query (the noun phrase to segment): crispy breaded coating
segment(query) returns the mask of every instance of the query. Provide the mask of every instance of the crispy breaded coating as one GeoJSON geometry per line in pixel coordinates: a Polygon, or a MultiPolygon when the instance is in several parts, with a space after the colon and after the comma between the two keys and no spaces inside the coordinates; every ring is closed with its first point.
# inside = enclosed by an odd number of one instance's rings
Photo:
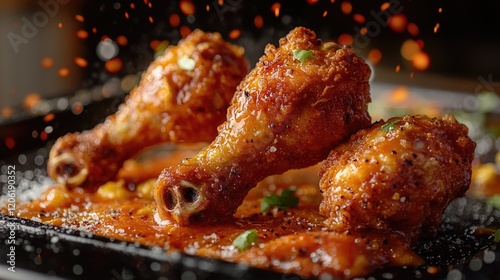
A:
{"type": "Polygon", "coordinates": [[[358,230],[393,231],[403,233],[411,243],[420,237],[428,237],[435,234],[440,224],[443,211],[452,200],[464,195],[470,184],[471,174],[471,164],[474,157],[475,143],[467,136],[468,130],[466,126],[457,122],[453,116],[447,115],[441,118],[431,118],[424,116],[408,116],[401,118],[394,118],[376,123],[372,127],[360,131],[352,136],[349,141],[333,150],[321,168],[320,188],[323,194],[323,200],[320,206],[320,213],[327,217],[325,223],[330,229],[341,232],[358,230]]]}
{"type": "Polygon", "coordinates": [[[52,148],[48,165],[48,172],[56,181],[69,187],[80,186],[93,191],[102,183],[113,178],[125,160],[131,157],[146,147],[163,142],[189,142],[212,141],[217,134],[217,127],[226,119],[226,111],[238,84],[247,73],[248,68],[243,48],[225,42],[219,33],[205,33],[196,29],[176,46],[171,46],[153,62],[142,76],[139,85],[132,90],[125,103],[120,106],[119,110],[93,129],[79,133],[70,133],[60,138],[52,148]]]}
{"type": "Polygon", "coordinates": [[[369,126],[372,122],[366,108],[370,100],[369,86],[370,68],[349,46],[340,46],[334,43],[321,43],[313,31],[300,27],[291,31],[286,37],[281,39],[278,48],[272,45],[266,46],[265,53],[255,67],[240,84],[228,110],[227,121],[221,125],[216,139],[196,156],[182,162],[177,166],[165,169],[160,176],[155,191],[155,197],[161,217],[182,225],[220,221],[231,217],[250,189],[267,176],[282,173],[287,170],[313,165],[326,158],[330,150],[358,130],[369,126]],[[309,54],[304,57],[298,57],[296,51],[303,51],[309,54]]]}

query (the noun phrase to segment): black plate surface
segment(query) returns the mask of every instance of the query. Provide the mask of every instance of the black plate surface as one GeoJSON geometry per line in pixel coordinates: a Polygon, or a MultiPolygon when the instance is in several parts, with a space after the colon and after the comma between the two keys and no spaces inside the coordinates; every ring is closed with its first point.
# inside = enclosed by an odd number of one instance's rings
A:
{"type": "MultiPolygon", "coordinates": [[[[0,245],[0,279],[42,279],[55,276],[66,279],[176,279],[189,280],[212,279],[279,279],[298,280],[303,278],[293,275],[285,275],[259,269],[249,268],[243,265],[181,254],[167,254],[159,248],[124,242],[70,229],[65,229],[6,215],[0,215],[0,238],[4,241],[0,245]],[[11,246],[15,246],[15,274],[8,270],[12,263],[7,263],[11,258],[11,246]]],[[[480,235],[473,232],[477,227],[500,228],[500,211],[481,201],[470,197],[466,197],[453,201],[443,215],[443,223],[436,239],[420,241],[414,249],[427,260],[427,264],[420,267],[407,267],[389,268],[378,271],[364,279],[445,279],[449,280],[470,279],[500,279],[500,247],[494,241],[490,234],[480,235]]],[[[1,162],[2,166],[14,164],[19,168],[19,161],[23,161],[22,170],[16,171],[17,192],[18,198],[24,200],[36,197],[44,187],[52,182],[46,177],[45,163],[39,159],[46,158],[47,148],[40,149],[9,158],[1,162]]],[[[7,176],[0,176],[0,182],[5,188],[7,176]]],[[[333,279],[328,275],[322,275],[319,279],[333,279]]]]}

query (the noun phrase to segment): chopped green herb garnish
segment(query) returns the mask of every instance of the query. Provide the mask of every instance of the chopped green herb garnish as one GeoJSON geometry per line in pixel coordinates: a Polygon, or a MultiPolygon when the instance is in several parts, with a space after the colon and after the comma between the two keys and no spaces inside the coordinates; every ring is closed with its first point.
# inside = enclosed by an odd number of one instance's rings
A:
{"type": "Polygon", "coordinates": [[[293,189],[288,189],[290,190],[285,190],[280,194],[282,195],[276,195],[272,194],[267,196],[262,199],[261,208],[262,213],[267,213],[267,212],[271,206],[277,206],[280,210],[285,210],[289,207],[296,207],[298,204],[298,199],[294,194],[295,190],[293,189]]]}
{"type": "Polygon", "coordinates": [[[393,121],[383,124],[380,128],[382,131],[389,132],[395,129],[395,127],[396,123],[400,120],[397,120],[393,121]]]}
{"type": "Polygon", "coordinates": [[[498,209],[500,209],[500,195],[494,195],[486,199],[486,203],[498,209]]]}
{"type": "Polygon", "coordinates": [[[194,60],[194,59],[191,58],[187,56],[182,56],[178,61],[178,66],[183,70],[189,71],[194,69],[196,64],[194,60]]]}
{"type": "Polygon", "coordinates": [[[494,242],[499,243],[500,243],[500,229],[497,229],[493,234],[494,238],[494,242]]]}
{"type": "Polygon", "coordinates": [[[301,63],[304,63],[304,61],[310,58],[314,57],[312,50],[293,50],[293,54],[294,58],[300,60],[301,63]]]}
{"type": "Polygon", "coordinates": [[[256,229],[251,229],[244,232],[235,238],[232,244],[234,246],[238,249],[239,252],[245,251],[247,249],[252,245],[252,243],[258,242],[258,234],[256,229]]]}

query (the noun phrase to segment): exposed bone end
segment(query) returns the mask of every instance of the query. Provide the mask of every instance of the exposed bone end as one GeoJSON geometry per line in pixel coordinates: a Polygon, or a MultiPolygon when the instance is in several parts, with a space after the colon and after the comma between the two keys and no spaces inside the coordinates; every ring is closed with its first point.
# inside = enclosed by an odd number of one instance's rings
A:
{"type": "Polygon", "coordinates": [[[66,149],[63,144],[63,141],[57,141],[53,148],[51,150],[47,167],[49,176],[50,176],[58,183],[71,188],[82,185],[86,180],[89,174],[89,169],[82,160],[72,153],[71,149],[66,149]]]}
{"type": "Polygon", "coordinates": [[[158,207],[158,212],[161,218],[173,221],[179,225],[184,226],[196,223],[210,222],[210,219],[205,220],[204,210],[205,210],[208,204],[208,200],[205,196],[203,190],[203,186],[199,186],[184,180],[180,180],[172,184],[165,183],[161,178],[157,183],[155,190],[155,197],[158,207]]]}

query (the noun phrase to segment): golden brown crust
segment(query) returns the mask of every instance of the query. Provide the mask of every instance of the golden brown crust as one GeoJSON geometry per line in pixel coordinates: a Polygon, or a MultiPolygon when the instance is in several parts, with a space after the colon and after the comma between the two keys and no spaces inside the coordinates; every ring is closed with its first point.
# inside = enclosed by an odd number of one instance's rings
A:
{"type": "Polygon", "coordinates": [[[401,118],[394,118],[376,123],[369,129],[362,130],[352,136],[349,141],[333,150],[319,172],[322,177],[320,186],[324,198],[320,206],[320,213],[326,217],[326,225],[331,229],[339,232],[363,229],[382,231],[397,231],[403,233],[411,243],[418,238],[435,234],[441,221],[442,213],[451,200],[464,195],[470,184],[471,172],[471,165],[474,155],[475,143],[467,136],[468,128],[457,122],[453,116],[447,115],[439,119],[422,116],[408,116],[401,118]]]}
{"type": "Polygon", "coordinates": [[[268,175],[281,173],[289,169],[310,166],[326,158],[330,150],[351,134],[370,125],[371,121],[366,108],[370,101],[369,86],[370,69],[364,61],[355,55],[352,48],[331,43],[321,43],[313,32],[305,28],[296,28],[281,40],[278,48],[271,45],[266,46],[265,54],[238,87],[228,111],[227,121],[221,125],[216,139],[196,156],[183,162],[176,167],[165,169],[159,177],[155,193],[161,216],[183,225],[198,222],[207,223],[230,218],[249,190],[268,175]],[[314,56],[302,62],[293,57],[293,50],[311,50],[314,56]]]}
{"type": "Polygon", "coordinates": [[[95,191],[99,184],[113,178],[123,162],[144,148],[162,142],[187,142],[212,141],[217,134],[217,126],[225,120],[226,112],[237,85],[248,71],[243,49],[225,42],[219,33],[205,33],[196,29],[176,46],[170,46],[163,55],[154,60],[142,77],[139,85],[132,90],[125,103],[121,105],[117,113],[107,118],[105,122],[88,131],[66,135],[58,140],[52,149],[48,165],[49,174],[60,183],[69,186],[81,186],[95,191]],[[194,69],[188,65],[183,65],[181,59],[188,64],[194,61],[194,69]]]}

